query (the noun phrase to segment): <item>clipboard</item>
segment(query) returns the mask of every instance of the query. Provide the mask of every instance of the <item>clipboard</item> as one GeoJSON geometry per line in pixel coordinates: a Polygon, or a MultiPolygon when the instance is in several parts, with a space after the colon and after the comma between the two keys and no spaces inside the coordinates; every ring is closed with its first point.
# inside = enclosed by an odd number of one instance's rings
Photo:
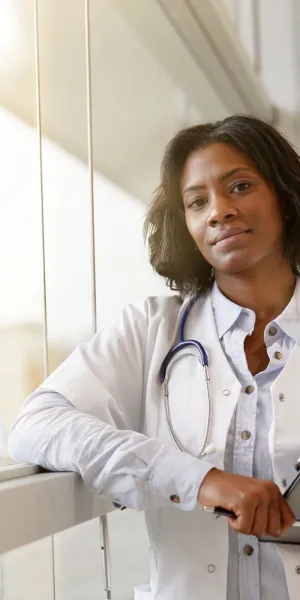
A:
{"type": "Polygon", "coordinates": [[[270,536],[266,536],[258,539],[260,540],[258,541],[266,543],[269,542],[283,544],[289,544],[300,545],[300,472],[299,470],[300,466],[299,461],[296,466],[296,468],[299,471],[296,477],[288,488],[283,495],[289,506],[294,514],[296,518],[294,523],[282,536],[274,538],[270,536]]]}
{"type": "MultiPolygon", "coordinates": [[[[294,523],[283,535],[279,537],[265,536],[257,539],[263,543],[272,543],[287,544],[300,545],[300,458],[295,467],[298,472],[296,477],[288,488],[284,493],[283,496],[290,507],[296,518],[294,523]]],[[[224,516],[232,518],[235,518],[235,514],[220,507],[213,508],[209,507],[204,507],[205,511],[215,514],[217,517],[224,516]]]]}

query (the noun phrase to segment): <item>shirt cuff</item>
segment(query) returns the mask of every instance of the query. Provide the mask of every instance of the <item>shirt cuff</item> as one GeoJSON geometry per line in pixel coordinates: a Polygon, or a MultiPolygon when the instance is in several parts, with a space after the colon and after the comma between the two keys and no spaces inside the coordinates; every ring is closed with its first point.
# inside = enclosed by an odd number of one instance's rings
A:
{"type": "Polygon", "coordinates": [[[193,457],[188,454],[180,452],[176,450],[168,450],[161,455],[159,460],[153,468],[149,483],[149,508],[153,508],[162,504],[161,500],[164,499],[163,506],[175,506],[182,510],[190,511],[194,509],[196,505],[198,497],[199,489],[205,477],[215,466],[202,459],[193,457]]]}

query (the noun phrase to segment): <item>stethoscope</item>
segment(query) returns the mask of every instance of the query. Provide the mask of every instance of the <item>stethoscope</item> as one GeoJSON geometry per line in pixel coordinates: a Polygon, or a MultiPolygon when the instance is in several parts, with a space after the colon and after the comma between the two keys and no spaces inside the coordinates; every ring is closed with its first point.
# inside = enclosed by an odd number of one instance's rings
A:
{"type": "Polygon", "coordinates": [[[179,341],[167,354],[161,366],[159,374],[162,387],[162,394],[164,398],[164,403],[166,419],[169,432],[176,448],[182,452],[186,452],[185,448],[180,443],[174,431],[171,420],[169,400],[168,385],[171,363],[175,357],[178,361],[181,350],[185,350],[184,355],[190,354],[197,357],[204,370],[204,374],[206,385],[206,395],[208,412],[207,412],[206,435],[201,450],[196,458],[202,458],[216,452],[216,448],[211,444],[207,445],[210,430],[211,412],[211,403],[209,383],[210,379],[207,354],[203,346],[199,341],[191,339],[184,340],[184,332],[187,319],[194,305],[198,298],[196,294],[189,302],[183,314],[180,322],[178,335],[179,341]],[[192,347],[197,352],[185,352],[192,347]]]}

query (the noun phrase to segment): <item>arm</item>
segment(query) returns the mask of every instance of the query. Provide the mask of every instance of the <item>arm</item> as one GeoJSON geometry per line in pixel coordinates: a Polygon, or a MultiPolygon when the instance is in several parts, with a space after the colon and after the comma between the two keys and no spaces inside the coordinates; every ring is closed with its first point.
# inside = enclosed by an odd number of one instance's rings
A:
{"type": "Polygon", "coordinates": [[[198,491],[203,479],[212,467],[206,462],[168,448],[156,439],[150,439],[139,433],[142,409],[144,358],[148,327],[147,312],[127,307],[117,324],[95,337],[89,344],[78,347],[71,355],[26,402],[12,430],[10,437],[10,453],[15,460],[39,464],[47,469],[61,471],[75,471],[81,475],[87,487],[96,493],[104,495],[114,502],[140,510],[157,506],[175,506],[170,497],[176,494],[181,500],[176,506],[185,510],[193,509],[197,501],[198,491]]]}

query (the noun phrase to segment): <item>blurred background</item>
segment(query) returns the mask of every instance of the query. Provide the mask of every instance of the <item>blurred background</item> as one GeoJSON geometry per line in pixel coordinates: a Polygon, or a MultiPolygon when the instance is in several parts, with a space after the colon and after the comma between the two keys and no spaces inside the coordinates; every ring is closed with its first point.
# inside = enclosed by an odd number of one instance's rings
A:
{"type": "MultiPolygon", "coordinates": [[[[237,113],[249,113],[263,118],[281,130],[297,147],[300,142],[300,40],[300,2],[293,0],[0,0],[0,248],[1,280],[0,309],[0,466],[9,462],[6,445],[7,433],[25,397],[81,342],[112,320],[124,304],[144,299],[148,295],[170,293],[149,267],[142,232],[144,214],[159,180],[160,163],[166,143],[180,128],[237,113]]],[[[97,523],[91,522],[55,536],[55,541],[47,539],[0,557],[0,600],[95,600],[104,597],[100,560],[100,541],[97,523]]],[[[113,600],[132,600],[135,586],[148,581],[148,544],[142,515],[126,511],[108,515],[112,552],[113,600]]]]}

